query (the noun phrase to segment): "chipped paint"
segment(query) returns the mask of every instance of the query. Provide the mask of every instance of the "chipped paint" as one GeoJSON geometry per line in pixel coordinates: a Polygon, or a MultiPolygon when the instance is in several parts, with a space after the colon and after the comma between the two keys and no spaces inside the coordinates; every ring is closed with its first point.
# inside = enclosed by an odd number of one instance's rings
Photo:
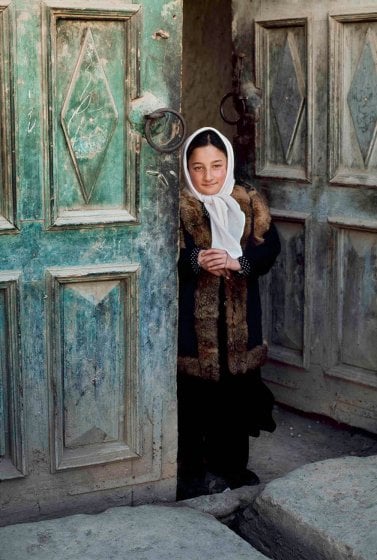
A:
{"type": "Polygon", "coordinates": [[[166,101],[158,97],[152,93],[147,91],[143,96],[139,98],[132,101],[130,110],[128,114],[128,119],[132,127],[137,131],[144,134],[145,122],[145,115],[152,113],[157,110],[167,105],[166,101]]]}
{"type": "Polygon", "coordinates": [[[147,175],[156,176],[159,181],[166,187],[169,187],[169,184],[166,178],[162,173],[158,171],[149,170],[145,173],[149,174],[147,175]]]}
{"type": "Polygon", "coordinates": [[[34,129],[36,125],[36,117],[33,116],[34,110],[34,108],[33,108],[29,111],[28,116],[28,120],[27,133],[30,134],[34,129]]]}
{"type": "Polygon", "coordinates": [[[174,1],[164,4],[163,8],[162,9],[161,14],[163,18],[170,18],[175,19],[177,15],[181,14],[181,0],[174,0],[174,1]]]}
{"type": "MultiPolygon", "coordinates": [[[[320,414],[375,432],[377,403],[377,357],[375,339],[377,319],[376,291],[377,247],[376,202],[376,154],[372,154],[373,126],[366,127],[375,119],[375,106],[364,98],[364,93],[376,78],[370,38],[375,32],[375,22],[348,15],[343,0],[332,0],[333,17],[328,34],[328,6],[314,0],[304,2],[279,0],[232,0],[234,53],[246,52],[242,91],[250,101],[249,105],[259,104],[258,91],[254,91],[254,79],[263,92],[260,118],[252,133],[237,131],[238,176],[264,193],[274,211],[274,219],[281,236],[282,252],[274,268],[264,283],[266,332],[270,338],[270,361],[263,370],[278,401],[298,409],[320,414]],[[287,37],[294,43],[284,77],[293,86],[289,92],[283,92],[291,106],[284,115],[274,96],[277,90],[287,37]],[[301,130],[295,129],[295,119],[305,103],[299,124],[301,130]],[[286,155],[292,138],[294,142],[291,161],[286,155]],[[311,42],[309,20],[313,22],[315,41],[311,42]],[[283,127],[276,123],[280,112],[283,127]],[[251,54],[253,50],[258,53],[253,61],[251,54]],[[364,121],[357,120],[362,110],[364,121]]],[[[361,13],[367,10],[368,0],[349,0],[346,4],[361,13]]]]}
{"type": "Polygon", "coordinates": [[[3,85],[0,95],[4,116],[1,164],[5,171],[1,187],[0,243],[1,271],[20,271],[2,283],[3,296],[0,300],[0,355],[7,356],[1,389],[0,424],[0,480],[0,524],[17,522],[88,507],[91,511],[109,507],[121,495],[122,504],[175,497],[176,417],[175,407],[176,313],[177,190],[178,157],[158,155],[143,138],[145,113],[164,107],[180,108],[181,2],[169,3],[176,10],[169,21],[160,16],[169,0],[142,0],[138,5],[122,1],[88,1],[48,2],[41,0],[16,0],[1,18],[3,85]],[[92,163],[102,150],[103,156],[94,188],[84,200],[73,159],[92,163]],[[119,116],[111,139],[108,130],[109,89],[119,116]],[[83,29],[90,29],[96,48],[84,51],[83,29]],[[10,232],[3,227],[9,216],[17,223],[10,232]],[[161,176],[150,177],[146,170],[161,170],[161,176]],[[80,55],[93,64],[77,66],[80,55]],[[61,121],[66,122],[68,141],[61,121]],[[101,88],[92,89],[96,79],[101,88]]]}
{"type": "Polygon", "coordinates": [[[152,35],[152,37],[153,39],[158,40],[164,39],[168,39],[170,36],[169,32],[168,32],[161,29],[157,31],[152,35]]]}

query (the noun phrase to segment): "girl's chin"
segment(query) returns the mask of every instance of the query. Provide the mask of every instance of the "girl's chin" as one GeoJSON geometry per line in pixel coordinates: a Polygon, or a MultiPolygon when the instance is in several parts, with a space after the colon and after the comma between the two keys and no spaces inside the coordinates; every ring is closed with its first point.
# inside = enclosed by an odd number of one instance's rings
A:
{"type": "Polygon", "coordinates": [[[205,187],[200,187],[196,189],[202,194],[209,195],[217,194],[220,190],[220,187],[216,185],[217,186],[205,187]]]}

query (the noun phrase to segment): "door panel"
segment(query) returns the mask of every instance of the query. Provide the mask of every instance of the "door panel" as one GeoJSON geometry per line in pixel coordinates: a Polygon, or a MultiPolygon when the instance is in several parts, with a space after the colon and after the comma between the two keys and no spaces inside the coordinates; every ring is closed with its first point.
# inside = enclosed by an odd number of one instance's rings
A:
{"type": "Polygon", "coordinates": [[[296,408],[327,415],[335,419],[377,432],[377,358],[374,341],[377,324],[376,291],[376,222],[377,200],[376,181],[377,149],[375,144],[377,117],[377,17],[359,2],[307,2],[296,5],[293,19],[291,2],[270,0],[254,3],[246,8],[241,0],[233,0],[234,45],[236,52],[244,53],[243,91],[247,92],[250,81],[262,90],[262,105],[251,138],[240,125],[238,143],[246,157],[238,169],[241,178],[255,184],[268,198],[282,242],[282,251],[277,264],[263,283],[265,331],[270,342],[270,360],[263,372],[278,400],[296,408]]]}
{"type": "Polygon", "coordinates": [[[377,388],[377,377],[376,373],[377,355],[375,340],[376,327],[375,322],[377,314],[377,291],[376,282],[371,281],[376,275],[377,245],[377,230],[375,221],[369,224],[365,221],[362,228],[357,224],[343,220],[332,221],[334,241],[334,268],[331,280],[333,296],[333,325],[330,366],[327,371],[328,375],[356,382],[366,386],[377,388]]]}
{"type": "Polygon", "coordinates": [[[287,179],[310,180],[311,172],[311,130],[312,122],[311,107],[312,103],[311,86],[311,24],[309,19],[297,19],[255,22],[256,42],[256,70],[257,80],[263,92],[264,107],[263,118],[258,121],[256,133],[259,139],[256,152],[258,176],[283,177],[287,179]]]}
{"type": "Polygon", "coordinates": [[[137,293],[139,267],[134,264],[120,268],[103,267],[48,270],[49,307],[47,313],[51,324],[48,333],[50,363],[51,393],[50,400],[52,404],[50,429],[52,434],[51,449],[56,451],[51,458],[55,470],[138,457],[140,453],[139,433],[141,426],[138,411],[138,336],[135,320],[138,316],[137,293]]]}
{"type": "Polygon", "coordinates": [[[117,10],[106,9],[106,19],[99,19],[105,11],[92,9],[88,15],[85,6],[72,8],[70,3],[57,6],[45,4],[44,17],[45,32],[47,36],[45,57],[47,65],[45,88],[49,96],[47,107],[51,109],[46,116],[49,127],[47,133],[50,149],[48,156],[50,170],[46,192],[47,198],[45,208],[50,210],[49,225],[57,226],[114,222],[136,221],[136,205],[139,188],[137,181],[139,165],[136,148],[140,141],[139,135],[132,132],[130,123],[127,119],[132,99],[139,97],[139,86],[140,82],[138,50],[141,7],[136,5],[120,6],[117,10]]]}
{"type": "Polygon", "coordinates": [[[176,291],[178,154],[158,154],[143,138],[144,113],[162,106],[179,110],[181,51],[181,3],[150,0],[135,3],[77,0],[57,1],[15,0],[3,3],[1,14],[2,38],[0,64],[2,127],[0,253],[0,438],[0,524],[78,511],[93,511],[115,505],[174,498],[176,467],[176,291]],[[8,38],[17,37],[13,46],[8,38]]]}
{"type": "Polygon", "coordinates": [[[307,256],[307,252],[310,242],[310,215],[296,212],[285,213],[275,211],[272,216],[279,231],[281,246],[281,256],[268,277],[264,285],[266,298],[265,308],[271,309],[271,313],[265,327],[269,342],[270,349],[269,354],[271,358],[293,365],[306,368],[310,362],[310,356],[308,351],[310,347],[310,296],[307,279],[311,277],[310,260],[307,256]],[[281,286],[283,290],[275,290],[273,286],[281,286]]]}
{"type": "Polygon", "coordinates": [[[331,15],[329,19],[331,43],[330,47],[331,57],[330,74],[331,84],[330,97],[331,101],[330,142],[330,172],[331,182],[336,184],[377,186],[377,154],[375,146],[377,115],[377,19],[371,14],[358,14],[350,15],[331,15]]]}

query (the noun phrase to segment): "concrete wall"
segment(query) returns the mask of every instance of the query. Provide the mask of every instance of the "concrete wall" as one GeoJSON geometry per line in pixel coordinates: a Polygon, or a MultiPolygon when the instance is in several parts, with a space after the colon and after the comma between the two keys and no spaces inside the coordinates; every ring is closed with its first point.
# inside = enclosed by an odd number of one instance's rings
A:
{"type": "Polygon", "coordinates": [[[219,112],[219,105],[222,97],[231,90],[232,70],[231,58],[232,52],[231,25],[232,20],[231,11],[231,0],[184,0],[183,19],[183,89],[182,108],[183,114],[187,121],[190,133],[201,126],[213,126],[220,129],[230,140],[235,132],[236,127],[227,125],[222,119],[219,112]]]}

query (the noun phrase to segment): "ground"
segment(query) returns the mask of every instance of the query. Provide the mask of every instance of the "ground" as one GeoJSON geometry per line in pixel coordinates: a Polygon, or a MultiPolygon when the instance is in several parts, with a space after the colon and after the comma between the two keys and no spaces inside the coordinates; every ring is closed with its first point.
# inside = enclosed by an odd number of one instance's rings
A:
{"type": "MultiPolygon", "coordinates": [[[[260,491],[266,483],[281,477],[297,468],[307,464],[328,459],[350,456],[356,456],[363,457],[377,454],[377,434],[372,434],[362,430],[337,423],[329,419],[299,412],[276,404],[273,414],[277,427],[274,433],[262,432],[259,438],[250,438],[250,455],[248,467],[259,476],[261,485],[255,489],[260,491]]],[[[227,487],[225,481],[217,477],[206,476],[205,484],[195,481],[188,484],[180,479],[178,485],[178,500],[193,498],[205,494],[217,494],[223,492],[227,487]]]]}
{"type": "Polygon", "coordinates": [[[263,432],[259,438],[250,438],[250,454],[249,467],[259,475],[262,483],[266,483],[279,477],[305,464],[326,459],[347,456],[345,455],[362,456],[377,455],[377,434],[371,434],[362,430],[341,425],[327,419],[305,415],[281,406],[275,406],[274,417],[278,427],[273,434],[263,432]]]}

